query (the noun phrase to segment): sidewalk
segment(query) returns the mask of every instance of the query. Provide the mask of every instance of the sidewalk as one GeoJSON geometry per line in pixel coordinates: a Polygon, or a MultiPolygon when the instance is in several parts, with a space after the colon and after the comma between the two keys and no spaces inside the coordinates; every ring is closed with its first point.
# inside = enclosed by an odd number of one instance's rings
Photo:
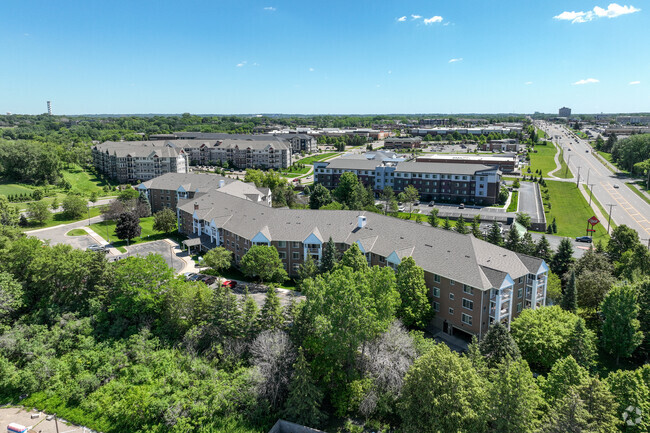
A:
{"type": "MultiPolygon", "coordinates": [[[[106,246],[110,244],[102,237],[89,227],[85,226],[87,227],[83,227],[83,229],[89,234],[87,235],[91,236],[99,245],[106,246]]],[[[110,254],[113,255],[117,256],[123,254],[116,248],[111,246],[109,249],[110,254]]]]}

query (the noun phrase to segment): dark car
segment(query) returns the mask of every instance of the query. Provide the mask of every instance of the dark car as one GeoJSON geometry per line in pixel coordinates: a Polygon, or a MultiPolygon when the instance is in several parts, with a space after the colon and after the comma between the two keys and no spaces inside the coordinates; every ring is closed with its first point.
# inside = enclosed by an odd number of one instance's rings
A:
{"type": "Polygon", "coordinates": [[[223,280],[222,286],[228,287],[232,288],[231,289],[236,287],[237,286],[237,282],[232,280],[225,280],[224,282],[223,280]]]}
{"type": "Polygon", "coordinates": [[[575,241],[577,242],[581,242],[592,243],[592,238],[589,236],[583,236],[579,237],[576,237],[575,241]]]}

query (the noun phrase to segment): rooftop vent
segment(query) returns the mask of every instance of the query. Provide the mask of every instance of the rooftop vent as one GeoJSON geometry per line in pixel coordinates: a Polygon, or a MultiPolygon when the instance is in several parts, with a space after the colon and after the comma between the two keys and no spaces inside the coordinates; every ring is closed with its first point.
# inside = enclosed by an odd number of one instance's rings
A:
{"type": "Polygon", "coordinates": [[[358,218],[357,227],[359,228],[363,228],[366,226],[367,220],[366,216],[360,215],[358,218]]]}
{"type": "Polygon", "coordinates": [[[194,209],[195,211],[199,210],[199,205],[196,201],[194,204],[194,209]]]}
{"type": "Polygon", "coordinates": [[[225,180],[221,179],[220,181],[219,179],[219,188],[221,188],[225,186],[225,180]]]}

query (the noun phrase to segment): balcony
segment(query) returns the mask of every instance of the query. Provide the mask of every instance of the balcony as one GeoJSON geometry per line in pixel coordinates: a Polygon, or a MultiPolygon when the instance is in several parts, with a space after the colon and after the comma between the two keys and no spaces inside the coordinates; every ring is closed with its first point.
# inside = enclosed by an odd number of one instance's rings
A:
{"type": "Polygon", "coordinates": [[[306,249],[308,254],[320,254],[321,252],[321,248],[319,247],[309,247],[306,249]]]}

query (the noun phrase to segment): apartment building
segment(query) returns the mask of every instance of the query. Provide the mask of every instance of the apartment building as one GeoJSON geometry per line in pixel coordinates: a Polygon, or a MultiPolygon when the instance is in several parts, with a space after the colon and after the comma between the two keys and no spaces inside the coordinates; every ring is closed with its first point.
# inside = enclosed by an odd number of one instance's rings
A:
{"type": "Polygon", "coordinates": [[[156,141],[138,141],[136,142],[105,142],[92,147],[93,164],[98,171],[116,180],[120,183],[132,183],[149,180],[167,173],[187,173],[189,164],[185,151],[170,142],[156,141]]]}
{"type": "Polygon", "coordinates": [[[397,193],[402,192],[408,185],[412,185],[418,190],[421,200],[426,201],[435,200],[461,203],[492,204],[497,203],[501,184],[501,172],[495,167],[477,164],[461,164],[376,161],[341,158],[326,162],[315,162],[314,167],[314,183],[320,183],[328,189],[333,189],[337,186],[341,175],[346,172],[354,172],[365,186],[369,186],[376,192],[383,191],[385,187],[390,186],[397,193]]]}
{"type": "Polygon", "coordinates": [[[293,132],[281,132],[269,134],[238,134],[216,133],[186,132],[178,132],[174,134],[175,138],[189,139],[194,140],[226,140],[230,139],[237,140],[254,140],[267,141],[276,138],[284,141],[293,153],[312,153],[318,151],[317,141],[315,137],[308,134],[293,132]]]}
{"type": "Polygon", "coordinates": [[[191,174],[169,173],[139,184],[136,188],[140,193],[145,195],[149,200],[153,214],[165,208],[169,208],[176,211],[179,200],[196,198],[203,194],[215,190],[269,207],[272,205],[272,194],[270,188],[257,187],[253,184],[214,174],[191,174]]]}
{"type": "Polygon", "coordinates": [[[451,334],[467,339],[475,335],[480,338],[486,333],[490,324],[499,321],[507,326],[525,308],[536,308],[545,305],[548,267],[543,260],[513,252],[467,235],[419,224],[374,213],[353,211],[304,210],[281,208],[268,208],[257,203],[227,194],[217,189],[191,199],[178,201],[179,231],[191,237],[185,245],[197,245],[205,251],[220,245],[232,252],[235,264],[239,263],[244,254],[254,245],[268,245],[276,248],[289,275],[296,276],[300,266],[308,255],[319,261],[323,253],[323,246],[331,236],[340,254],[356,243],[371,265],[397,267],[403,258],[411,256],[424,271],[430,299],[435,311],[434,325],[451,334]]]}
{"type": "Polygon", "coordinates": [[[449,154],[431,154],[416,157],[416,162],[421,163],[433,163],[456,164],[472,164],[497,167],[502,173],[510,173],[518,171],[519,166],[517,156],[515,155],[503,155],[449,154]]]}

